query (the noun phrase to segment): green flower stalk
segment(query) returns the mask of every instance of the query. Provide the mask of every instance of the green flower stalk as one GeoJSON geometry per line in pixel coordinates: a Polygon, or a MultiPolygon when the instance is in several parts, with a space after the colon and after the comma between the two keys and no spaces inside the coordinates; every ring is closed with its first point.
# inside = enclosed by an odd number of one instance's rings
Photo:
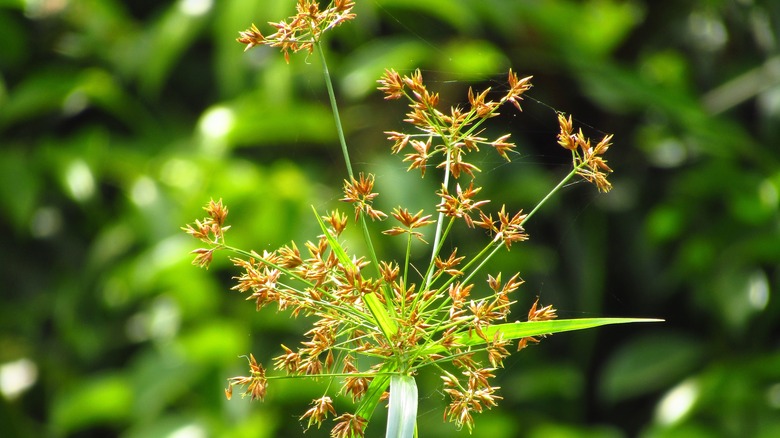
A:
{"type": "Polygon", "coordinates": [[[491,140],[485,137],[485,124],[507,103],[521,111],[522,96],[531,86],[531,77],[519,78],[511,69],[507,76],[507,91],[493,98],[490,89],[468,92],[468,104],[440,111],[438,94],[427,89],[419,70],[404,76],[391,69],[386,71],[378,85],[387,100],[407,100],[409,132],[387,132],[393,154],[402,155],[410,171],[438,173],[442,182],[436,194],[440,201],[428,211],[413,212],[399,205],[389,215],[375,207],[374,175],[367,172],[353,173],[320,38],[327,31],[353,18],[351,0],[334,0],[323,9],[314,0],[298,0],[297,14],[286,21],[271,24],[277,31],[266,37],[253,25],[237,39],[249,48],[263,44],[280,48],[289,63],[289,52],[319,50],[347,171],[341,201],[351,204],[353,221],[361,228],[368,255],[353,254],[341,234],[352,221],[338,209],[324,214],[313,212],[322,234],[300,246],[294,242],[263,254],[232,247],[225,242],[227,208],[220,199],[205,206],[207,216],[183,229],[206,245],[196,250],[194,264],[207,268],[217,250],[231,251],[233,264],[241,270],[232,289],[241,293],[259,309],[272,305],[295,316],[306,315],[314,321],[298,347],[281,346],[283,353],[273,359],[273,373],[249,354],[249,375],[228,378],[227,398],[232,397],[234,387],[244,388],[242,395],[262,401],[273,379],[297,377],[327,379],[354,403],[354,410],[340,414],[327,390],[300,418],[307,429],[332,419],[331,437],[362,437],[379,402],[390,397],[386,437],[416,437],[417,386],[414,377],[422,367],[431,367],[439,373],[449,402],[443,417],[472,431],[475,415],[500,403],[499,387],[492,384],[496,373],[512,349],[520,350],[549,334],[610,324],[652,320],[628,319],[601,319],[558,320],[554,307],[534,302],[524,322],[510,322],[510,307],[515,303],[514,294],[523,283],[519,274],[485,273],[490,260],[529,238],[524,228],[537,210],[576,175],[606,191],[612,187],[606,179],[611,171],[604,158],[612,137],[607,135],[594,146],[580,131],[575,135],[570,117],[559,116],[558,144],[572,152],[572,170],[529,213],[508,211],[505,205],[492,210],[476,184],[479,169],[469,157],[481,148],[491,149],[507,161],[514,146],[508,134],[491,140]],[[475,254],[444,253],[445,242],[452,243],[450,232],[461,225],[487,237],[484,247],[475,254]],[[377,256],[372,243],[372,239],[405,239],[406,249],[401,261],[377,256]],[[430,264],[421,273],[411,269],[413,239],[430,244],[430,264]],[[380,236],[371,236],[367,221],[393,221],[380,236]]]}

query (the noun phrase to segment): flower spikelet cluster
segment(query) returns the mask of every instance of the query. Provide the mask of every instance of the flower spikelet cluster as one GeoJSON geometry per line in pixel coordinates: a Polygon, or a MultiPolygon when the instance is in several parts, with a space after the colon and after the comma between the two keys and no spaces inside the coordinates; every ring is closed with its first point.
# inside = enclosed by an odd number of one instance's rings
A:
{"type": "MultiPolygon", "coordinates": [[[[474,415],[494,407],[502,399],[493,380],[516,339],[518,351],[543,338],[528,331],[505,337],[515,293],[524,282],[517,272],[507,278],[498,273],[477,277],[495,254],[528,239],[524,226],[539,206],[528,213],[503,206],[488,212],[489,199],[482,198],[476,179],[481,170],[474,164],[473,154],[484,147],[509,162],[515,146],[509,133],[490,139],[484,125],[508,104],[520,111],[524,93],[531,88],[531,76],[522,78],[509,69],[505,91],[496,94],[489,88],[482,90],[469,89],[462,105],[440,110],[439,94],[428,89],[419,70],[405,76],[389,68],[379,81],[379,89],[388,100],[405,99],[409,107],[404,120],[410,127],[408,132],[387,132],[392,154],[399,155],[409,170],[441,176],[437,205],[416,211],[397,205],[389,215],[376,208],[375,174],[363,172],[344,181],[342,202],[350,204],[354,212],[354,223],[338,208],[315,217],[322,233],[300,245],[293,242],[261,253],[232,247],[225,242],[227,207],[213,199],[205,208],[207,216],[182,229],[207,246],[194,251],[196,266],[208,267],[216,250],[231,251],[233,264],[238,270],[232,288],[260,311],[270,306],[296,317],[303,316],[310,325],[297,346],[280,345],[281,354],[268,359],[273,367],[268,371],[249,354],[249,375],[229,378],[226,397],[231,398],[235,386],[253,400],[263,400],[272,380],[291,376],[327,380],[337,392],[317,397],[299,419],[306,429],[332,421],[331,437],[363,437],[371,414],[361,407],[376,406],[387,386],[388,375],[414,376],[424,366],[439,370],[449,403],[442,416],[461,428],[474,429],[474,415]],[[402,261],[377,257],[367,227],[367,218],[384,225],[381,239],[406,239],[406,252],[402,261]],[[449,233],[456,222],[487,236],[483,249],[472,256],[460,253],[449,233]],[[367,256],[351,251],[344,231],[350,226],[362,226],[367,256]],[[421,256],[412,254],[413,240],[430,247],[427,268],[416,265],[421,256]],[[338,411],[333,396],[350,399],[358,408],[350,412],[338,411]]],[[[354,17],[352,0],[333,0],[323,9],[316,0],[298,0],[296,16],[270,25],[277,31],[266,37],[253,25],[237,38],[247,49],[261,44],[280,48],[289,63],[289,52],[311,51],[324,32],[354,17]]],[[[603,192],[612,187],[606,179],[610,170],[603,156],[610,145],[611,135],[594,144],[572,126],[571,117],[559,116],[558,144],[572,152],[574,173],[595,184],[603,192]]],[[[537,299],[528,312],[527,321],[547,321],[557,317],[554,307],[541,305],[537,299]]]]}
{"type": "Polygon", "coordinates": [[[313,52],[314,44],[320,40],[323,33],[356,17],[352,10],[354,2],[350,0],[333,0],[323,10],[317,0],[298,0],[296,7],[297,14],[279,22],[268,22],[276,31],[266,37],[253,23],[249,29],[239,32],[238,42],[246,45],[245,51],[260,44],[278,48],[283,52],[286,63],[290,60],[289,53],[302,51],[313,52]]]}
{"type": "Polygon", "coordinates": [[[495,406],[502,397],[495,394],[500,387],[491,386],[490,379],[495,377],[491,368],[480,369],[482,370],[462,372],[466,379],[459,379],[447,372],[442,375],[445,391],[452,399],[452,403],[445,409],[444,418],[461,426],[466,426],[470,433],[473,429],[474,423],[472,413],[481,413],[485,408],[489,409],[495,406]],[[465,386],[461,380],[466,380],[465,386]]]}
{"type": "Polygon", "coordinates": [[[186,233],[195,238],[208,245],[210,247],[197,249],[191,252],[197,255],[192,264],[202,267],[208,268],[213,258],[214,251],[221,248],[224,243],[224,234],[230,227],[224,225],[229,210],[224,206],[221,199],[215,201],[213,199],[204,208],[209,216],[201,220],[196,220],[194,224],[189,224],[182,228],[186,233]]]}
{"type": "MultiPolygon", "coordinates": [[[[335,210],[320,218],[325,232],[315,240],[304,243],[305,251],[301,251],[295,243],[283,246],[274,251],[255,252],[241,250],[227,246],[221,237],[225,227],[223,222],[227,209],[219,202],[212,201],[206,208],[210,216],[184,228],[186,232],[213,246],[206,249],[211,252],[222,249],[230,250],[240,255],[231,259],[240,270],[232,289],[246,295],[246,299],[254,302],[258,311],[274,303],[279,310],[289,310],[293,316],[306,315],[314,318],[312,325],[296,349],[282,345],[283,354],[273,358],[273,369],[291,376],[307,376],[316,377],[335,372],[347,377],[342,379],[341,392],[358,401],[363,397],[377,368],[369,365],[360,371],[356,365],[358,355],[370,357],[387,357],[393,354],[393,348],[380,332],[371,330],[371,315],[364,305],[364,295],[377,293],[383,282],[363,273],[368,263],[363,257],[340,257],[346,250],[340,245],[333,246],[333,239],[338,239],[348,222],[346,215],[335,210]]],[[[365,419],[350,413],[337,415],[331,398],[323,394],[301,417],[308,427],[321,425],[328,418],[335,417],[334,436],[359,436],[366,423],[365,419]]],[[[250,396],[252,400],[264,400],[269,381],[280,376],[266,376],[266,370],[250,354],[249,359],[250,375],[229,378],[226,394],[229,399],[232,395],[234,387],[244,387],[244,396],[250,396]]],[[[202,258],[200,251],[196,251],[196,261],[202,258]]],[[[420,224],[420,218],[416,218],[411,225],[420,224]]]]}
{"type": "Polygon", "coordinates": [[[520,211],[510,214],[506,212],[506,206],[501,205],[497,220],[492,215],[482,209],[490,201],[476,198],[481,188],[474,185],[475,176],[480,170],[468,157],[470,153],[478,151],[480,147],[490,147],[505,160],[510,161],[509,153],[516,148],[508,133],[492,140],[481,136],[485,121],[500,114],[498,110],[509,102],[518,110],[522,111],[521,103],[523,94],[531,88],[531,76],[521,78],[510,69],[507,76],[507,91],[491,101],[491,87],[478,92],[469,87],[467,96],[468,105],[465,109],[459,106],[452,106],[446,113],[438,109],[439,94],[429,91],[419,70],[404,76],[389,68],[380,80],[378,89],[383,92],[387,100],[407,99],[409,109],[405,121],[415,129],[412,133],[390,131],[385,133],[393,143],[391,150],[393,154],[399,154],[411,147],[402,160],[410,163],[408,170],[419,169],[423,177],[429,165],[445,171],[444,183],[437,193],[441,201],[437,206],[437,211],[447,217],[461,219],[471,228],[478,227],[486,230],[508,248],[515,242],[527,240],[523,227],[526,216],[520,211]],[[467,175],[471,180],[465,189],[457,182],[453,193],[447,182],[450,176],[457,180],[467,175]]]}
{"type": "Polygon", "coordinates": [[[234,386],[243,386],[246,388],[242,396],[249,396],[251,400],[261,400],[265,397],[267,385],[267,380],[265,374],[265,370],[256,360],[251,353],[248,358],[250,369],[250,376],[238,376],[229,379],[229,385],[225,392],[226,397],[229,401],[232,397],[234,386]]]}
{"type": "Polygon", "coordinates": [[[355,221],[357,222],[362,212],[373,220],[381,220],[388,216],[383,212],[374,208],[372,205],[374,198],[379,195],[373,191],[375,176],[371,174],[366,175],[361,172],[358,179],[352,178],[348,181],[344,181],[344,196],[341,201],[352,203],[355,208],[355,221]]]}
{"type": "Polygon", "coordinates": [[[607,192],[611,190],[612,186],[607,177],[612,171],[603,157],[611,145],[612,134],[606,135],[593,147],[591,140],[585,137],[581,129],[574,133],[571,116],[567,117],[559,113],[558,118],[560,130],[558,137],[558,144],[571,151],[573,165],[579,175],[589,182],[594,183],[601,192],[607,192]]]}
{"type": "Polygon", "coordinates": [[[477,92],[470,88],[467,95],[469,104],[467,108],[455,106],[444,112],[438,108],[439,100],[439,93],[430,92],[424,83],[421,72],[417,70],[410,75],[401,75],[390,68],[379,81],[379,90],[385,94],[385,99],[391,100],[406,98],[409,108],[405,121],[415,127],[416,133],[387,132],[388,138],[393,141],[392,153],[398,154],[410,147],[412,150],[404,155],[404,161],[410,163],[409,170],[418,168],[423,176],[429,164],[434,164],[438,168],[445,168],[456,179],[465,174],[473,178],[480,169],[466,159],[470,152],[478,151],[480,146],[491,146],[504,160],[510,160],[507,153],[516,146],[509,141],[510,135],[504,135],[491,141],[481,136],[483,123],[488,119],[499,115],[498,109],[507,102],[512,103],[517,109],[521,110],[520,102],[524,93],[531,88],[531,77],[519,78],[511,69],[508,74],[508,91],[495,100],[490,100],[490,88],[477,92]]]}
{"type": "MultiPolygon", "coordinates": [[[[274,251],[246,252],[229,247],[219,238],[225,229],[222,203],[212,201],[206,208],[210,216],[184,229],[191,234],[213,244],[210,250],[229,249],[242,255],[231,259],[240,270],[233,289],[245,295],[260,310],[272,303],[296,316],[304,314],[315,318],[297,349],[281,345],[283,353],[273,358],[273,369],[291,376],[325,376],[336,373],[341,377],[341,392],[358,403],[366,393],[374,376],[385,362],[402,357],[410,358],[404,366],[411,371],[432,364],[442,367],[449,363],[454,369],[445,382],[445,392],[453,398],[445,417],[470,429],[473,425],[472,413],[494,406],[501,397],[494,393],[499,389],[489,384],[493,369],[501,366],[510,342],[503,339],[500,332],[488,334],[490,324],[508,319],[510,305],[515,301],[510,296],[523,282],[517,273],[504,283],[500,275],[487,277],[488,297],[476,298],[472,294],[476,284],[456,281],[465,274],[461,270],[465,257],[457,255],[457,248],[446,257],[436,256],[435,271],[428,281],[410,282],[407,273],[401,274],[396,262],[381,262],[378,279],[366,274],[368,262],[362,257],[336,255],[345,248],[336,242],[349,221],[343,213],[334,211],[320,218],[327,231],[316,240],[305,242],[305,254],[293,242],[274,251]],[[378,297],[378,301],[398,310],[394,319],[399,328],[390,338],[377,329],[366,306],[366,296],[378,297]],[[474,333],[485,341],[481,347],[473,347],[465,340],[474,333]],[[359,369],[357,363],[370,364],[359,369]]],[[[322,395],[301,417],[307,428],[331,419],[335,421],[333,436],[361,436],[366,420],[350,412],[337,415],[331,396],[322,395]]],[[[235,386],[244,388],[243,395],[255,400],[264,400],[269,381],[280,376],[269,376],[253,355],[249,355],[250,375],[228,378],[227,398],[231,398],[235,386]]],[[[419,230],[433,223],[429,216],[398,208],[391,214],[401,225],[390,228],[385,235],[421,239],[419,230]]]]}
{"type": "MultiPolygon", "coordinates": [[[[422,175],[430,165],[446,176],[437,194],[441,202],[434,206],[438,219],[422,210],[413,213],[400,205],[389,216],[375,207],[374,175],[363,173],[344,182],[342,201],[353,205],[355,222],[363,218],[396,222],[382,233],[390,238],[406,238],[410,249],[412,239],[427,243],[426,231],[430,225],[448,223],[446,230],[435,233],[437,242],[445,240],[451,224],[460,221],[468,228],[478,228],[490,236],[483,251],[471,258],[460,254],[455,246],[448,255],[441,252],[442,245],[435,242],[429,268],[416,274],[410,272],[409,252],[404,263],[351,254],[342,236],[350,221],[338,209],[317,218],[324,233],[299,247],[295,242],[264,253],[234,249],[224,243],[226,209],[219,200],[206,206],[208,217],[184,228],[186,232],[211,246],[196,252],[196,265],[207,266],[204,259],[218,249],[228,249],[240,255],[231,259],[239,270],[233,289],[245,295],[258,311],[272,304],[279,310],[310,317],[311,326],[297,347],[281,346],[283,353],[272,359],[274,371],[283,374],[267,376],[264,368],[250,355],[250,375],[229,378],[228,397],[236,386],[245,387],[245,394],[256,400],[264,398],[269,380],[287,376],[330,377],[341,383],[339,392],[360,404],[374,380],[389,364],[394,371],[413,375],[421,367],[434,366],[441,370],[445,393],[451,398],[443,417],[470,431],[473,427],[473,414],[489,409],[501,399],[493,382],[494,371],[502,366],[512,344],[494,325],[507,323],[514,294],[523,282],[517,272],[504,281],[501,274],[488,275],[486,283],[475,282],[475,273],[501,248],[510,249],[513,244],[528,239],[523,226],[528,217],[522,210],[510,213],[504,204],[495,213],[484,210],[490,201],[479,198],[481,188],[474,185],[478,168],[469,162],[469,154],[481,147],[491,147],[506,160],[514,146],[505,134],[492,141],[482,137],[483,122],[495,116],[506,102],[519,109],[523,93],[530,88],[530,78],[520,79],[510,70],[508,92],[491,100],[489,90],[468,92],[468,109],[451,108],[447,114],[437,109],[439,95],[426,89],[419,70],[406,77],[388,69],[378,86],[389,99],[407,97],[410,110],[405,119],[415,130],[412,134],[389,132],[394,155],[412,149],[402,160],[411,163],[409,170],[419,169],[422,175]],[[390,321],[383,324],[376,323],[377,305],[386,310],[390,321]]],[[[329,394],[322,394],[300,418],[307,428],[333,420],[332,436],[362,436],[368,420],[355,413],[338,413],[329,394]]],[[[528,313],[529,321],[554,319],[556,311],[550,306],[540,306],[537,301],[528,313]]],[[[537,337],[520,338],[518,350],[541,340],[537,337]]]]}
{"type": "MultiPolygon", "coordinates": [[[[438,224],[429,268],[416,274],[410,273],[409,251],[403,263],[351,254],[342,236],[350,221],[338,209],[318,218],[323,233],[300,247],[294,243],[261,253],[230,248],[223,242],[227,209],[220,201],[212,201],[205,207],[208,216],[183,229],[209,246],[195,251],[197,265],[208,266],[214,251],[226,248],[240,255],[231,259],[241,271],[233,288],[261,309],[274,303],[278,310],[311,317],[311,326],[297,347],[281,346],[283,353],[272,359],[274,370],[287,376],[328,377],[340,381],[340,392],[359,404],[383,369],[413,375],[420,367],[434,366],[441,371],[445,394],[451,398],[443,417],[471,431],[474,425],[473,415],[493,407],[502,399],[492,381],[496,369],[502,367],[512,344],[496,326],[507,323],[515,292],[523,282],[517,272],[504,281],[501,274],[488,275],[485,287],[473,281],[476,273],[498,250],[529,239],[523,227],[529,216],[521,210],[510,214],[504,204],[495,214],[485,211],[489,201],[478,197],[481,188],[474,185],[478,168],[469,162],[469,153],[490,146],[504,159],[514,147],[507,134],[491,141],[481,136],[483,122],[497,115],[499,107],[507,102],[518,108],[523,93],[530,88],[530,78],[520,79],[510,70],[508,92],[491,101],[489,91],[468,91],[468,110],[453,106],[447,114],[437,109],[439,94],[428,91],[418,70],[408,77],[388,69],[378,87],[388,99],[408,98],[410,110],[405,119],[414,129],[413,133],[388,132],[394,155],[410,149],[403,159],[423,175],[428,165],[439,169],[444,181],[436,194],[441,201],[434,207],[439,219],[421,210],[414,213],[399,205],[389,216],[375,207],[374,175],[362,173],[344,182],[342,201],[352,205],[356,224],[362,217],[380,221],[392,218],[396,223],[382,233],[390,238],[406,237],[408,249],[413,239],[426,243],[426,227],[438,224]],[[470,258],[459,254],[457,248],[444,255],[441,243],[456,220],[471,228],[479,228],[491,237],[483,250],[470,258]],[[377,319],[378,308],[387,311],[387,320],[377,319]],[[468,185],[459,181],[468,176],[468,185]]],[[[606,162],[603,158],[611,135],[594,146],[580,132],[573,134],[571,119],[560,116],[559,144],[573,152],[573,171],[607,191],[606,162]]],[[[332,437],[363,436],[368,420],[357,413],[338,413],[330,395],[323,393],[299,419],[309,428],[333,420],[332,437]]],[[[231,397],[234,385],[245,388],[243,394],[262,400],[272,376],[250,355],[250,375],[230,378],[226,396],[231,397]]],[[[528,312],[528,321],[546,321],[556,318],[555,308],[539,304],[538,298],[528,312]]],[[[541,336],[519,337],[518,350],[541,341],[541,336]]]]}

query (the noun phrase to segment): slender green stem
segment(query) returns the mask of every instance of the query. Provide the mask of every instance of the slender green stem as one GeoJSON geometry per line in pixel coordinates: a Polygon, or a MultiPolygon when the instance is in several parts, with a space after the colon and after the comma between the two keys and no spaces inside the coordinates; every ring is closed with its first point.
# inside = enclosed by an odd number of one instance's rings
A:
{"type": "MultiPolygon", "coordinates": [[[[381,271],[378,259],[368,228],[365,214],[361,214],[360,217],[361,226],[364,240],[366,244],[372,264],[376,271],[376,276],[381,277],[381,271]]],[[[382,291],[387,303],[392,303],[392,297],[391,292],[386,285],[383,284],[382,291]]],[[[388,310],[393,316],[397,316],[395,309],[392,305],[388,305],[388,310]]]]}
{"type": "MultiPolygon", "coordinates": [[[[412,238],[411,229],[407,237],[407,242],[405,254],[404,267],[403,276],[402,278],[403,290],[406,291],[408,286],[408,274],[410,263],[411,254],[412,238]]],[[[403,317],[406,315],[405,300],[402,300],[400,313],[403,317]]]]}
{"type": "Polygon", "coordinates": [[[351,179],[355,177],[353,172],[342,124],[340,118],[336,99],[331,77],[327,65],[322,44],[318,42],[315,45],[321,61],[325,80],[334,119],[338,136],[346,166],[348,175],[351,179]]]}
{"type": "MultiPolygon", "coordinates": [[[[372,378],[378,376],[391,376],[398,375],[398,372],[366,372],[364,373],[358,372],[352,373],[325,373],[319,374],[315,377],[323,377],[327,378],[340,377],[361,377],[372,378]]],[[[308,374],[285,374],[281,375],[266,375],[266,380],[300,379],[312,379],[312,375],[308,374]]]]}
{"type": "MultiPolygon", "coordinates": [[[[429,266],[433,266],[437,255],[440,249],[442,241],[441,237],[442,233],[444,218],[444,213],[440,212],[438,213],[436,229],[433,244],[433,250],[431,254],[431,258],[429,266]]],[[[429,285],[432,279],[433,269],[429,269],[426,276],[425,281],[425,286],[429,285]]]]}
{"type": "MultiPolygon", "coordinates": [[[[576,174],[580,167],[585,164],[581,164],[573,169],[552,189],[545,196],[526,216],[521,223],[521,225],[525,225],[532,216],[576,174]]],[[[469,274],[463,281],[468,282],[498,251],[501,247],[501,242],[495,240],[489,244],[494,246],[493,250],[482,260],[479,263],[469,274]]],[[[468,267],[479,259],[479,257],[474,257],[464,268],[465,271],[468,267]]]]}
{"type": "MultiPolygon", "coordinates": [[[[423,284],[421,290],[425,290],[429,288],[432,283],[437,279],[432,277],[435,269],[435,258],[441,251],[444,242],[444,238],[448,235],[455,222],[455,218],[451,216],[446,228],[443,232],[437,230],[438,243],[434,244],[433,258],[428,267],[426,274],[426,280],[423,284]]],[[[444,221],[444,214],[440,212],[439,222],[444,221]]]]}
{"type": "Polygon", "coordinates": [[[525,225],[525,224],[545,203],[567,183],[570,179],[576,175],[578,171],[585,164],[583,163],[576,167],[571,170],[549,193],[530,211],[522,221],[521,225],[525,225]]]}
{"type": "MultiPolygon", "coordinates": [[[[442,232],[444,217],[444,213],[439,211],[433,245],[433,250],[431,255],[430,266],[432,267],[440,249],[441,245],[442,232]]],[[[443,185],[445,189],[449,187],[450,165],[450,154],[448,149],[446,153],[445,171],[443,185]]],[[[431,278],[433,273],[433,269],[429,269],[425,281],[426,288],[431,282],[431,278]]]]}

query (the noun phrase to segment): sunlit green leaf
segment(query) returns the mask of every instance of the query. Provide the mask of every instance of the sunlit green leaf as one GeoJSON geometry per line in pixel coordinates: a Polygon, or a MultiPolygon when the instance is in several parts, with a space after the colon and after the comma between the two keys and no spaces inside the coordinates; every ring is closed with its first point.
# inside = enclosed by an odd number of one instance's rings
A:
{"type": "Polygon", "coordinates": [[[635,338],[618,347],[613,356],[608,358],[602,374],[600,391],[605,400],[613,403],[646,394],[677,382],[699,365],[702,358],[703,348],[700,341],[677,333],[668,333],[664,335],[649,335],[635,338]]]}
{"type": "MultiPolygon", "coordinates": [[[[564,319],[545,321],[536,321],[509,323],[492,325],[484,329],[483,332],[488,339],[492,339],[496,332],[500,332],[504,339],[517,339],[571,331],[589,329],[607,325],[633,323],[658,322],[663,322],[663,320],[657,319],[635,318],[583,318],[581,319],[564,319]]],[[[485,343],[485,340],[475,332],[458,336],[458,342],[468,345],[476,345],[485,343]]]]}
{"type": "Polygon", "coordinates": [[[503,80],[510,65],[509,59],[491,43],[481,40],[457,40],[449,43],[440,56],[442,57],[441,63],[445,68],[448,75],[463,81],[478,80],[498,76],[503,80]]]}
{"type": "Polygon", "coordinates": [[[51,426],[55,433],[65,435],[73,433],[85,427],[93,427],[99,425],[110,425],[125,421],[131,417],[133,401],[135,397],[132,383],[120,374],[98,376],[88,379],[66,392],[61,393],[60,397],[55,401],[51,419],[51,426]]]}

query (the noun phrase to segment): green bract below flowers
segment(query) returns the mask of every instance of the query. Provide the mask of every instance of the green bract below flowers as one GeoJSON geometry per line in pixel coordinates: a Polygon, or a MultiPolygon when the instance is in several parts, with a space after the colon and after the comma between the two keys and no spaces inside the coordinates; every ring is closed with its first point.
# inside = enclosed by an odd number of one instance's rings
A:
{"type": "MultiPolygon", "coordinates": [[[[273,359],[273,373],[249,354],[249,375],[230,378],[226,394],[229,399],[237,385],[252,399],[263,399],[270,380],[292,376],[333,379],[337,393],[350,396],[355,408],[346,413],[336,407],[328,392],[313,402],[300,418],[306,428],[333,420],[332,437],[362,437],[376,406],[389,395],[387,437],[416,437],[417,388],[414,377],[422,367],[431,367],[441,376],[444,393],[450,398],[443,417],[470,431],[474,428],[473,414],[496,406],[501,400],[499,387],[493,385],[494,375],[510,352],[540,341],[543,335],[610,324],[656,320],[606,318],[557,320],[555,308],[534,303],[523,322],[509,322],[513,295],[523,283],[519,273],[488,272],[488,261],[528,238],[524,227],[546,200],[576,176],[595,184],[601,192],[612,188],[607,178],[611,171],[603,156],[610,145],[611,135],[593,144],[579,130],[575,135],[570,117],[559,116],[558,144],[572,152],[572,169],[529,213],[508,211],[505,205],[493,209],[475,182],[480,169],[470,162],[470,153],[489,147],[507,161],[514,146],[508,134],[495,139],[484,138],[484,124],[508,103],[518,111],[523,94],[531,87],[531,77],[520,78],[509,70],[506,93],[493,97],[490,90],[469,91],[465,105],[440,111],[438,94],[428,90],[419,71],[407,76],[388,69],[378,84],[387,99],[402,99],[408,103],[409,132],[388,132],[392,153],[400,155],[410,170],[435,173],[441,178],[437,205],[415,213],[400,205],[388,214],[373,207],[375,176],[369,172],[353,174],[328,71],[323,67],[348,173],[341,200],[352,205],[354,222],[362,231],[368,254],[352,254],[341,234],[352,222],[345,212],[312,213],[322,233],[300,247],[294,243],[261,254],[229,246],[225,240],[227,208],[220,199],[206,205],[207,216],[183,229],[207,245],[194,251],[196,265],[208,267],[215,251],[225,250],[235,255],[231,259],[240,270],[234,289],[246,295],[260,309],[271,304],[295,316],[305,315],[314,321],[298,347],[281,346],[282,353],[273,359]],[[475,254],[459,254],[451,240],[451,230],[458,225],[474,229],[475,236],[486,236],[483,248],[475,254]],[[404,260],[382,259],[373,250],[372,239],[406,239],[404,260]],[[422,272],[411,268],[413,238],[428,243],[429,264],[422,272]],[[383,235],[372,236],[366,221],[389,221],[383,235]]],[[[323,10],[316,1],[299,0],[296,15],[273,25],[277,32],[265,38],[254,25],[237,39],[249,48],[262,44],[280,48],[289,63],[289,51],[319,51],[325,67],[320,39],[326,31],[353,18],[351,0],[333,1],[323,10]]]]}

